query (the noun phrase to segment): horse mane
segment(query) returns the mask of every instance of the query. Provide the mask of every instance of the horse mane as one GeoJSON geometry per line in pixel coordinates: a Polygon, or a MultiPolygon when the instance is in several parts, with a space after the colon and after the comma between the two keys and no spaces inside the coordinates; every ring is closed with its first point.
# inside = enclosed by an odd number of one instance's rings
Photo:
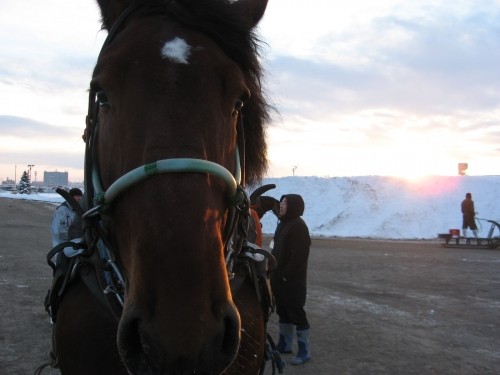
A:
{"type": "Polygon", "coordinates": [[[267,145],[265,137],[265,126],[270,122],[269,108],[262,85],[263,70],[260,61],[260,47],[262,43],[241,13],[235,11],[235,7],[229,6],[228,0],[179,0],[177,1],[165,1],[168,5],[168,11],[177,22],[206,35],[213,39],[231,59],[237,63],[243,73],[251,93],[250,97],[243,108],[246,156],[245,170],[246,174],[246,183],[252,186],[259,182],[268,168],[267,151],[267,145]]]}
{"type": "MultiPolygon", "coordinates": [[[[172,21],[177,22],[189,28],[197,31],[213,39],[230,58],[237,63],[243,73],[251,95],[243,107],[246,158],[245,163],[245,169],[246,183],[250,186],[256,185],[262,178],[268,168],[267,149],[265,134],[265,127],[270,121],[270,106],[267,101],[262,85],[263,71],[260,61],[260,48],[263,43],[257,36],[245,15],[240,12],[227,0],[142,0],[141,12],[156,14],[164,14],[172,21]]],[[[114,2],[103,0],[98,0],[101,8],[103,28],[109,30],[112,15],[116,16],[117,8],[124,8],[123,1],[114,2]]]]}

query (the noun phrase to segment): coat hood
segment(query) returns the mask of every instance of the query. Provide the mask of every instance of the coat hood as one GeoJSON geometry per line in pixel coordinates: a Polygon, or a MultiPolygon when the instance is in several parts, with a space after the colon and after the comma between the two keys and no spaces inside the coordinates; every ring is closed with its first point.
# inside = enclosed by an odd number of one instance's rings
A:
{"type": "Polygon", "coordinates": [[[283,221],[285,221],[296,218],[303,215],[305,207],[304,201],[301,195],[295,194],[287,194],[280,197],[280,202],[287,198],[287,210],[284,216],[279,218],[283,221]]]}

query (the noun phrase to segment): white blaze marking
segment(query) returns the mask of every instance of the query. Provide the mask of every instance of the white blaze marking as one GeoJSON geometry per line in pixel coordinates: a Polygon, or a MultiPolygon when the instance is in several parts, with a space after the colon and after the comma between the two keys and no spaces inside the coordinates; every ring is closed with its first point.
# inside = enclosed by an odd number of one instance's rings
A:
{"type": "Polygon", "coordinates": [[[188,58],[190,54],[191,47],[182,38],[176,37],[173,39],[165,43],[161,50],[161,54],[163,58],[167,58],[176,63],[188,64],[188,58]]]}

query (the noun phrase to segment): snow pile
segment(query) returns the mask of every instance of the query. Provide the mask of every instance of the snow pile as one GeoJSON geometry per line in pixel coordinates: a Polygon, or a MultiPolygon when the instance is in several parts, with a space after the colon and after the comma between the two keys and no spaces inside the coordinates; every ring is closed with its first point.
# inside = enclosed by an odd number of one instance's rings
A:
{"type": "MultiPolygon", "coordinates": [[[[303,196],[306,206],[305,212],[303,217],[309,227],[311,234],[315,236],[327,236],[396,239],[435,239],[438,233],[447,233],[450,228],[462,228],[462,218],[460,205],[467,192],[471,192],[478,213],[477,217],[498,221],[500,217],[500,208],[496,201],[500,194],[500,176],[434,176],[412,181],[394,177],[365,176],[357,177],[322,178],[314,177],[290,177],[275,179],[267,179],[263,182],[277,184],[276,188],[265,193],[278,199],[282,194],[297,193],[303,196]]],[[[268,212],[262,220],[264,233],[273,233],[277,223],[276,217],[268,212]]],[[[487,222],[479,221],[480,235],[486,236],[491,225],[487,222]]]]}
{"type": "MultiPolygon", "coordinates": [[[[289,177],[263,180],[263,184],[275,183],[277,187],[264,194],[279,199],[282,194],[293,193],[301,194],[305,200],[306,208],[303,216],[313,236],[338,237],[352,237],[390,239],[435,239],[438,233],[447,233],[450,228],[461,228],[462,218],[459,205],[469,191],[472,195],[479,218],[500,221],[500,207],[496,200],[500,195],[500,176],[434,176],[412,181],[394,177],[364,176],[354,177],[321,178],[317,177],[289,177]]],[[[1,192],[0,197],[7,197],[17,199],[31,199],[57,203],[64,201],[59,195],[47,193],[24,195],[1,192]]],[[[271,213],[267,213],[262,220],[264,233],[272,234],[276,228],[277,218],[271,213]]],[[[480,236],[486,236],[491,224],[479,220],[480,236]]]]}

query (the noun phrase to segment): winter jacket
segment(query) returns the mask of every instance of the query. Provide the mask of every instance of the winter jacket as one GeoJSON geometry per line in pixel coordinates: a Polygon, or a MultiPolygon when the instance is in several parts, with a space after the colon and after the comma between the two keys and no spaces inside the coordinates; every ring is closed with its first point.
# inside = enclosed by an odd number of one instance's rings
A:
{"type": "Polygon", "coordinates": [[[475,216],[475,210],[474,203],[471,198],[467,198],[463,200],[461,204],[461,210],[464,215],[471,216],[471,217],[475,216]]]}
{"type": "Polygon", "coordinates": [[[54,214],[52,221],[51,229],[52,235],[52,244],[54,247],[61,243],[69,240],[68,233],[71,225],[75,219],[76,213],[69,205],[67,202],[63,202],[60,206],[58,206],[54,214]]]}
{"type": "Polygon", "coordinates": [[[262,225],[259,218],[258,214],[255,209],[251,208],[250,207],[250,211],[249,226],[247,240],[252,243],[256,244],[257,246],[262,247],[263,243],[262,232],[262,225]]]}
{"type": "Polygon", "coordinates": [[[277,261],[277,268],[271,273],[271,285],[278,305],[290,307],[302,307],[305,305],[307,290],[307,272],[308,260],[311,242],[308,228],[304,220],[300,217],[304,211],[304,202],[301,196],[296,194],[289,194],[282,197],[280,201],[287,197],[287,210],[284,217],[280,217],[280,221],[275,232],[273,248],[272,253],[277,261]]]}
{"type": "Polygon", "coordinates": [[[463,200],[461,204],[461,210],[463,214],[463,222],[462,226],[464,229],[469,228],[473,230],[477,230],[477,227],[475,221],[475,210],[474,203],[471,198],[467,197],[463,200]]]}

